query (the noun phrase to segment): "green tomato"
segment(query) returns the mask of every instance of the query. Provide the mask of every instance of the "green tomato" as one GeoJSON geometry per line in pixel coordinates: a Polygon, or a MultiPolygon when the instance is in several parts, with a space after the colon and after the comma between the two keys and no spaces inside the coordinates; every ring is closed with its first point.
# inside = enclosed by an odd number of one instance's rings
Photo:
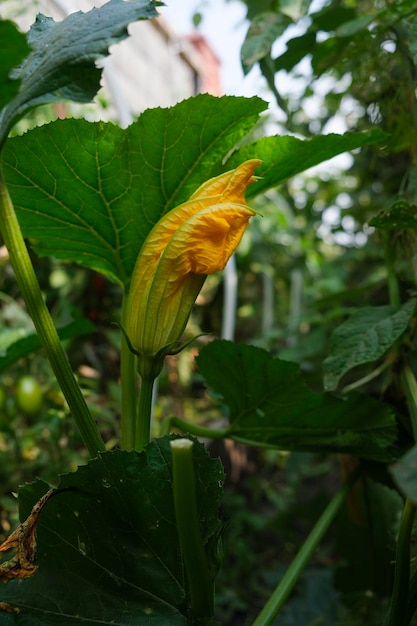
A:
{"type": "Polygon", "coordinates": [[[31,376],[27,375],[19,379],[16,388],[16,400],[18,408],[27,416],[35,416],[41,411],[43,400],[43,392],[37,380],[31,376]]]}

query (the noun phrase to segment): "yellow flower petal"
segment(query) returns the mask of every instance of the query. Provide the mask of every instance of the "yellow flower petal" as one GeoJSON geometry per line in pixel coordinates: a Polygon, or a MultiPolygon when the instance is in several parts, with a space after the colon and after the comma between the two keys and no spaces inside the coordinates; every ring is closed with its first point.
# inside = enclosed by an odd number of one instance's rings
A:
{"type": "Polygon", "coordinates": [[[230,203],[211,206],[201,210],[185,221],[172,238],[164,254],[177,261],[176,265],[178,276],[189,273],[200,274],[211,274],[223,269],[232,254],[239,244],[249,220],[256,213],[244,205],[230,203]]]}
{"type": "Polygon", "coordinates": [[[138,257],[132,277],[131,288],[128,301],[126,331],[134,348],[139,355],[150,356],[159,354],[162,349],[179,341],[187,323],[193,305],[207,275],[223,269],[239,243],[249,220],[255,213],[245,203],[244,195],[246,187],[257,179],[253,174],[255,167],[261,163],[257,160],[249,160],[233,170],[206,182],[192,195],[189,201],[175,208],[159,220],[146,239],[138,257]]]}
{"type": "Polygon", "coordinates": [[[247,186],[259,179],[253,175],[254,169],[262,163],[260,160],[252,159],[243,163],[235,169],[209,180],[202,184],[190,198],[190,200],[198,198],[213,198],[217,197],[216,203],[231,201],[237,203],[245,204],[245,193],[247,186]]]}

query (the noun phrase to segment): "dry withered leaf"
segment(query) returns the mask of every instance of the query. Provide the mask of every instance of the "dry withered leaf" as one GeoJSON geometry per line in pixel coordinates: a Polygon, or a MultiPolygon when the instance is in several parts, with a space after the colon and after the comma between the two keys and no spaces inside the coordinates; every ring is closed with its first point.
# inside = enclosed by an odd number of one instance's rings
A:
{"type": "Polygon", "coordinates": [[[19,611],[20,610],[16,607],[13,607],[13,606],[5,602],[0,602],[0,611],[4,611],[10,613],[18,613],[19,611]]]}
{"type": "MultiPolygon", "coordinates": [[[[11,549],[15,549],[15,553],[12,558],[0,564],[0,581],[6,583],[11,579],[31,577],[38,567],[34,564],[36,553],[36,532],[38,519],[43,508],[50,497],[56,490],[51,489],[34,505],[30,514],[24,522],[18,526],[4,542],[0,546],[0,553],[11,549]]],[[[0,602],[0,609],[10,611],[13,607],[8,608],[2,607],[0,602]]]]}

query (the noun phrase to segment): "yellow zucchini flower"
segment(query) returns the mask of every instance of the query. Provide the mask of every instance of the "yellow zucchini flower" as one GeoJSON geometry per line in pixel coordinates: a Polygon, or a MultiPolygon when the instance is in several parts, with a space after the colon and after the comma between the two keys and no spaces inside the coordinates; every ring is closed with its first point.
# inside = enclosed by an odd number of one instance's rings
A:
{"type": "Polygon", "coordinates": [[[239,243],[250,218],[256,213],[246,205],[245,194],[246,187],[255,181],[254,170],[262,162],[258,160],[248,160],[233,170],[211,179],[199,187],[189,200],[164,215],[151,230],[140,251],[133,272],[127,306],[125,331],[133,349],[138,356],[138,370],[143,375],[156,369],[152,364],[159,360],[158,370],[162,365],[163,356],[171,352],[182,336],[193,306],[207,275],[222,270],[239,243]]]}

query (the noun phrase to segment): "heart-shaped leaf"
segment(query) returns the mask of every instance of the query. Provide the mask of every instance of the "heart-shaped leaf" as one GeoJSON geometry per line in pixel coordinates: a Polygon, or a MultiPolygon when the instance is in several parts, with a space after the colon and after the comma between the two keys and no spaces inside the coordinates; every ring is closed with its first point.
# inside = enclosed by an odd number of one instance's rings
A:
{"type": "Polygon", "coordinates": [[[205,94],[185,101],[171,108],[146,110],[128,129],[123,130],[112,124],[92,124],[82,120],[63,120],[34,130],[21,137],[10,139],[4,151],[4,174],[25,236],[34,239],[33,245],[38,253],[73,261],[106,274],[127,287],[135,261],[146,236],[161,216],[188,198],[203,181],[250,158],[260,158],[264,162],[256,172],[261,179],[247,189],[249,197],[276,185],[306,168],[342,152],[382,138],[380,133],[357,133],[318,137],[314,140],[304,141],[290,137],[269,137],[262,141],[244,145],[224,166],[224,158],[251,129],[266,106],[262,99],[230,97],[216,98],[205,94]]]}
{"type": "Polygon", "coordinates": [[[188,198],[202,182],[221,171],[223,158],[253,127],[267,103],[257,98],[226,97],[217,99],[206,94],[183,102],[171,108],[146,110],[128,129],[123,130],[113,124],[91,123],[81,120],[62,120],[36,129],[20,137],[9,139],[4,151],[4,174],[24,235],[34,239],[34,248],[41,255],[50,255],[73,261],[106,274],[124,285],[128,285],[136,258],[146,236],[162,215],[188,198]]]}
{"type": "Polygon", "coordinates": [[[264,445],[285,450],[345,452],[359,457],[388,462],[393,460],[397,453],[397,432],[395,420],[390,407],[368,397],[352,396],[345,400],[336,398],[326,393],[317,393],[310,390],[302,378],[298,364],[277,359],[266,351],[253,346],[236,344],[226,341],[214,341],[203,348],[197,359],[198,367],[210,390],[220,397],[226,408],[230,424],[227,430],[228,437],[254,445],[264,445]]]}

